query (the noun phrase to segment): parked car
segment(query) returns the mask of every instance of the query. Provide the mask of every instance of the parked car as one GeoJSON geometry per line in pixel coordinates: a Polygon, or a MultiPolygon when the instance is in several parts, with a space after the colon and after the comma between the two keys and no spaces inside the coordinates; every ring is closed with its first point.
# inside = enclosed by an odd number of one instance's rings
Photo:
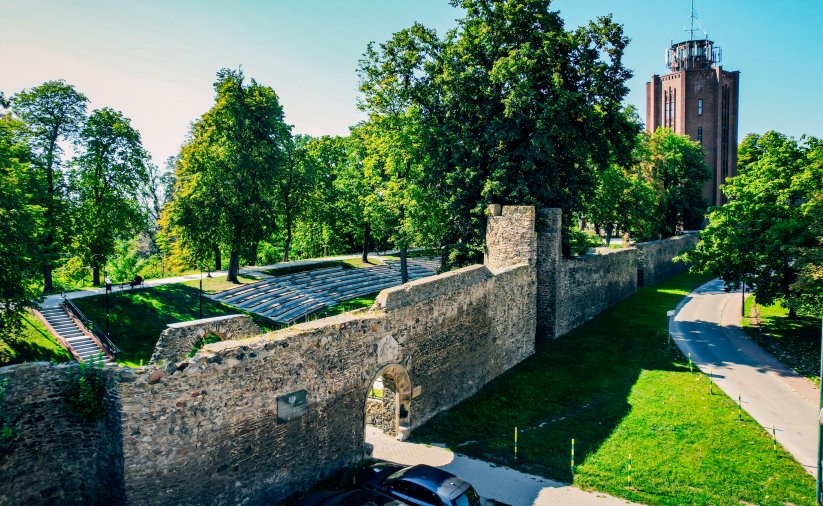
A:
{"type": "Polygon", "coordinates": [[[409,506],[408,504],[399,500],[379,492],[367,489],[360,489],[344,492],[320,492],[309,495],[298,500],[293,506],[409,506]]]}
{"type": "Polygon", "coordinates": [[[444,470],[426,465],[419,465],[408,467],[387,463],[380,463],[362,470],[354,477],[354,483],[363,487],[379,491],[416,506],[479,506],[481,502],[480,496],[468,482],[444,470]]]}

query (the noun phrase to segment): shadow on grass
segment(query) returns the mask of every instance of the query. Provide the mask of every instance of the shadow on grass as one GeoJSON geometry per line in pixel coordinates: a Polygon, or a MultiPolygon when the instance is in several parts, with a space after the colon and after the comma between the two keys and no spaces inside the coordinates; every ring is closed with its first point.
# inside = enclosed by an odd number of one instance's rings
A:
{"type": "MultiPolygon", "coordinates": [[[[167,324],[200,319],[200,298],[199,289],[181,284],[170,284],[123,293],[109,294],[109,315],[111,340],[122,350],[122,354],[118,355],[118,361],[134,363],[147,363],[150,359],[157,341],[167,324]]],[[[100,329],[106,329],[106,303],[105,294],[75,299],[74,302],[84,314],[95,322],[100,329]]],[[[241,313],[239,309],[202,297],[202,318],[207,318],[241,313]]],[[[273,325],[271,321],[251,314],[254,320],[265,331],[271,330],[273,325]]]]}
{"type": "Polygon", "coordinates": [[[575,439],[576,464],[580,464],[606,441],[630,410],[627,400],[642,371],[647,370],[678,371],[689,369],[674,363],[680,352],[667,350],[666,311],[675,307],[688,292],[708,278],[680,276],[663,284],[641,289],[638,293],[607,310],[594,320],[553,341],[538,341],[534,355],[486,386],[476,395],[456,407],[437,416],[415,431],[413,435],[416,441],[445,443],[455,451],[536,474],[571,482],[570,458],[571,438],[575,439]],[[519,429],[518,460],[514,462],[513,441],[514,426],[519,429]]]}

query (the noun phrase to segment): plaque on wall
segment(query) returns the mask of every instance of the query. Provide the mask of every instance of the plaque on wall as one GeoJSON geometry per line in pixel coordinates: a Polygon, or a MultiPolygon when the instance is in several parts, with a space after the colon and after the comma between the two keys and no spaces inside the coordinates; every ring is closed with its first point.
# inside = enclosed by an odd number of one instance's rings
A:
{"type": "Polygon", "coordinates": [[[277,397],[277,423],[285,423],[304,416],[308,409],[307,396],[306,390],[301,390],[282,396],[277,397]]]}

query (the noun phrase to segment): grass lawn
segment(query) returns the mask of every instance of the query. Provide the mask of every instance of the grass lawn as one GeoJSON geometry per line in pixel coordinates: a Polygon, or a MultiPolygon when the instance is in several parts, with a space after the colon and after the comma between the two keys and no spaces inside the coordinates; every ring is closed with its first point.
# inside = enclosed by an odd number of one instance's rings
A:
{"type": "MultiPolygon", "coordinates": [[[[110,332],[112,341],[124,351],[118,357],[118,362],[123,365],[136,366],[149,362],[158,338],[168,323],[194,320],[199,318],[199,289],[179,283],[125,292],[116,292],[110,295],[110,332]]],[[[86,316],[92,319],[101,329],[105,329],[105,295],[74,299],[74,302],[86,316]]],[[[203,297],[203,318],[242,313],[238,309],[203,297]]],[[[274,329],[277,324],[252,314],[255,320],[265,331],[274,329]]]]}
{"type": "MultiPolygon", "coordinates": [[[[244,284],[247,284],[259,281],[259,277],[239,275],[238,278],[240,282],[239,284],[226,281],[227,275],[220,276],[208,277],[204,274],[202,280],[204,293],[212,294],[238,287],[244,284]]],[[[200,283],[200,279],[183,282],[182,284],[199,290],[200,283]]]]}
{"type": "Polygon", "coordinates": [[[73,360],[71,356],[57,341],[38,319],[30,313],[26,313],[23,318],[22,326],[18,334],[12,336],[6,335],[0,337],[0,366],[4,366],[29,361],[49,361],[62,362],[73,360]]]}
{"type": "Polygon", "coordinates": [[[351,311],[362,308],[369,307],[374,304],[376,298],[379,292],[377,292],[365,296],[345,301],[337,305],[325,308],[308,315],[296,322],[311,321],[351,311]]]}
{"type": "Polygon", "coordinates": [[[667,313],[690,291],[708,279],[704,277],[686,274],[642,290],[571,333],[553,342],[539,342],[536,354],[483,388],[478,394],[415,430],[412,437],[421,442],[442,442],[460,453],[563,481],[573,481],[578,486],[649,504],[740,504],[740,500],[758,504],[814,504],[814,480],[781,448],[775,455],[769,435],[748,416],[738,423],[736,404],[721,392],[709,395],[707,377],[698,373],[691,374],[680,351],[665,351],[667,313]],[[576,474],[570,472],[570,439],[575,438],[576,474]],[[513,459],[513,427],[519,427],[518,460],[513,459]],[[626,466],[629,453],[632,457],[632,488],[627,487],[626,466]]]}
{"type": "Polygon", "coordinates": [[[382,264],[374,259],[369,259],[369,261],[364,263],[360,257],[350,259],[323,261],[314,263],[277,267],[263,271],[266,274],[273,276],[281,276],[298,273],[333,267],[340,267],[344,269],[364,268],[382,264]]]}
{"type": "Polygon", "coordinates": [[[800,314],[796,320],[788,319],[788,311],[777,303],[770,306],[763,306],[756,303],[756,296],[750,296],[746,298],[745,311],[747,317],[743,318],[743,328],[759,345],[799,374],[808,378],[819,386],[820,382],[819,378],[821,335],[821,321],[819,317],[800,314]]]}

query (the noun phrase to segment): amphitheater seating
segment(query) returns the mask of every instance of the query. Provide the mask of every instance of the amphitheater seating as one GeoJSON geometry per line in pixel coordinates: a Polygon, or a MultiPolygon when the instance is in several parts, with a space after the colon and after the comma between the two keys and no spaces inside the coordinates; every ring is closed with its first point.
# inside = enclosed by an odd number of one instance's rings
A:
{"type": "MultiPolygon", "coordinates": [[[[387,261],[384,265],[366,268],[345,270],[340,267],[331,267],[274,277],[221,292],[212,296],[212,298],[233,306],[264,316],[281,323],[291,323],[321,309],[339,304],[344,301],[370,294],[400,284],[400,261],[387,261]]],[[[440,265],[439,261],[423,259],[408,259],[408,274],[410,280],[431,276],[436,273],[440,265]]]]}

